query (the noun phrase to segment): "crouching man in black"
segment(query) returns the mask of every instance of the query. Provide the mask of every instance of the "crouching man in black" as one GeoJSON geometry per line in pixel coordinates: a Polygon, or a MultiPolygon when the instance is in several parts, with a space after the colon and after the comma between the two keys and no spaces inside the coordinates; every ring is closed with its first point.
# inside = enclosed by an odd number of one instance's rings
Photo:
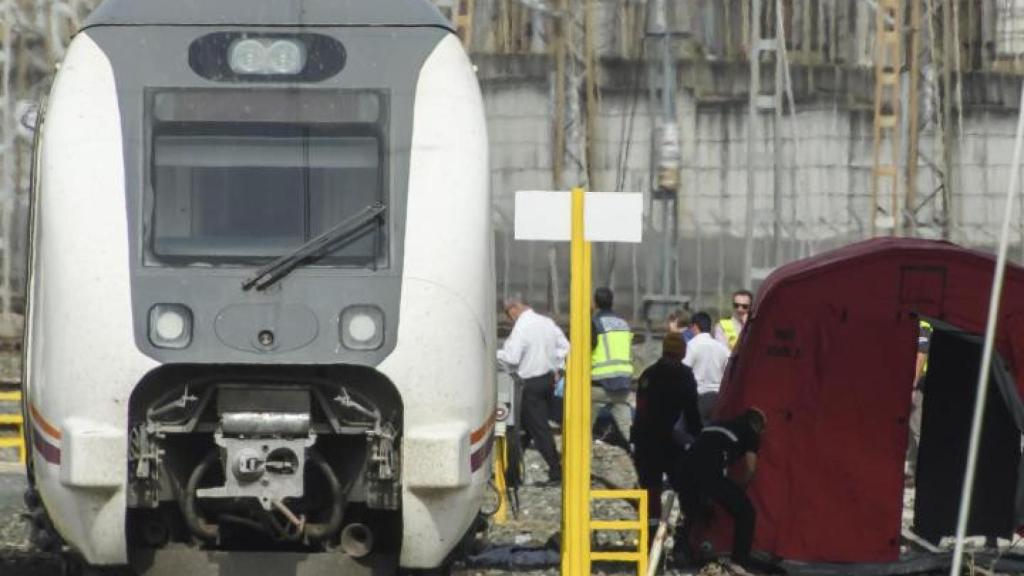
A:
{"type": "MultiPolygon", "coordinates": [[[[766,424],[765,414],[759,409],[752,407],[735,419],[712,423],[704,428],[690,448],[677,476],[679,483],[677,487],[686,517],[686,533],[677,538],[677,545],[686,545],[694,524],[705,517],[707,508],[711,502],[716,502],[734,518],[734,533],[732,561],[743,568],[751,568],[751,551],[755,526],[755,510],[745,491],[756,470],[760,438],[766,424]],[[739,459],[743,459],[743,473],[735,481],[727,476],[727,470],[739,459]]],[[[682,552],[678,547],[676,553],[682,552]]]]}

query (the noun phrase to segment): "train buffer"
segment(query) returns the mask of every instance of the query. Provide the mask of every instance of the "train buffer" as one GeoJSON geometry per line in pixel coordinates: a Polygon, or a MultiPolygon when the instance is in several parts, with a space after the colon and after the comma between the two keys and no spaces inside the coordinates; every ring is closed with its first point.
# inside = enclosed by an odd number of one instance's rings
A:
{"type": "Polygon", "coordinates": [[[4,432],[0,437],[0,448],[17,448],[19,462],[24,465],[26,461],[26,448],[24,440],[24,422],[21,409],[21,391],[0,391],[0,432],[4,432]]]}

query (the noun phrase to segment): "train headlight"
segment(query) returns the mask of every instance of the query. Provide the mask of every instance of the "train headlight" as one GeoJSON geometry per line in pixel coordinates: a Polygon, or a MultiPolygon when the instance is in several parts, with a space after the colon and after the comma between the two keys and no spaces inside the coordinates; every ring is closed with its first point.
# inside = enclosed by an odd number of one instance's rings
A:
{"type": "Polygon", "coordinates": [[[252,75],[292,75],[299,74],[305,66],[306,60],[306,49],[304,44],[298,40],[281,38],[241,38],[233,41],[229,48],[229,65],[232,71],[237,74],[252,75]]]}
{"type": "Polygon", "coordinates": [[[269,47],[267,51],[267,66],[272,73],[289,75],[301,72],[305,63],[305,54],[304,45],[296,41],[280,39],[273,42],[269,47]]]}
{"type": "Polygon", "coordinates": [[[341,341],[345,347],[354,350],[373,350],[379,348],[384,342],[384,318],[383,313],[378,307],[361,305],[348,307],[342,312],[339,324],[341,341]]]}
{"type": "Polygon", "coordinates": [[[241,74],[257,74],[264,73],[267,66],[267,50],[263,43],[258,40],[252,39],[241,39],[234,42],[230,48],[230,54],[229,61],[231,69],[235,72],[241,74]]]}
{"type": "Polygon", "coordinates": [[[180,349],[186,347],[190,344],[192,333],[192,315],[190,310],[185,306],[178,304],[157,304],[151,308],[149,316],[149,337],[152,345],[162,348],[180,349]]]}

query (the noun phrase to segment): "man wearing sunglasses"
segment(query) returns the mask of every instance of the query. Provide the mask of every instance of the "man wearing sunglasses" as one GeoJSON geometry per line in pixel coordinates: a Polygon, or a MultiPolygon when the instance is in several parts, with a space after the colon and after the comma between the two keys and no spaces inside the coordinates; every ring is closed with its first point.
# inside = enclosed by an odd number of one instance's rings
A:
{"type": "Polygon", "coordinates": [[[750,291],[744,289],[735,292],[732,296],[732,302],[733,312],[731,318],[723,318],[716,324],[714,334],[715,339],[728,346],[730,350],[734,349],[748,320],[752,305],[753,295],[750,291]]]}

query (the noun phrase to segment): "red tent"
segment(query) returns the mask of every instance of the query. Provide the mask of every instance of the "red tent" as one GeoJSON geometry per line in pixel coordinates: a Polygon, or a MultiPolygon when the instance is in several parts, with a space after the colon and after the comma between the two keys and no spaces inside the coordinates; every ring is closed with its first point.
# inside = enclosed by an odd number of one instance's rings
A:
{"type": "MultiPolygon", "coordinates": [[[[784,266],[768,277],[755,303],[754,314],[730,364],[717,411],[720,417],[735,416],[752,404],[761,407],[770,419],[760,452],[758,473],[749,491],[758,513],[755,547],[787,559],[815,562],[891,562],[899,558],[904,470],[919,315],[934,318],[970,333],[984,333],[995,260],[992,256],[942,242],[912,239],[887,238],[866,241],[784,266]]],[[[1024,387],[1024,340],[1024,269],[1011,265],[1006,274],[996,347],[1015,379],[1019,393],[1024,387]]]]}

